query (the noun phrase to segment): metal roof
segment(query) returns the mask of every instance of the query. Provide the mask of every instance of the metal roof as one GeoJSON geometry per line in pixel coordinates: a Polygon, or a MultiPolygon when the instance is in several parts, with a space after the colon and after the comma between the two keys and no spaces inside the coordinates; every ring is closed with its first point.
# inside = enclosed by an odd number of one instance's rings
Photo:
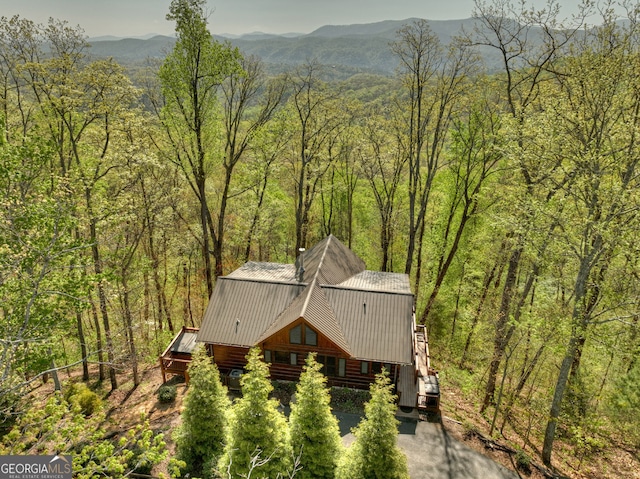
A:
{"type": "Polygon", "coordinates": [[[352,358],[401,364],[411,364],[413,359],[412,338],[413,310],[413,295],[393,294],[374,291],[362,291],[332,287],[323,287],[324,293],[350,346],[352,358]]]}
{"type": "Polygon", "coordinates": [[[247,279],[255,281],[262,281],[279,282],[292,283],[296,282],[295,273],[295,266],[291,264],[286,264],[262,262],[256,262],[250,261],[226,276],[227,278],[242,279],[247,279]]]}
{"type": "Polygon", "coordinates": [[[185,331],[181,331],[178,338],[174,342],[171,351],[175,353],[182,353],[191,354],[196,345],[197,333],[185,331]]]}
{"type": "Polygon", "coordinates": [[[412,364],[412,340],[413,296],[410,291],[408,275],[366,271],[364,261],[331,235],[300,256],[304,270],[303,282],[297,282],[295,265],[249,262],[226,277],[219,278],[206,311],[197,341],[248,347],[260,343],[294,322],[302,318],[352,358],[402,364],[412,364]]]}
{"type": "Polygon", "coordinates": [[[296,297],[301,293],[306,285],[300,284],[290,284],[234,279],[227,277],[222,277],[218,279],[204,316],[198,337],[198,341],[210,343],[242,346],[246,347],[256,345],[261,334],[296,297]]]}
{"type": "Polygon", "coordinates": [[[408,275],[399,273],[380,272],[374,271],[366,270],[351,277],[339,284],[340,287],[345,288],[364,290],[370,291],[393,292],[403,294],[412,294],[410,288],[408,275]]]}
{"type": "Polygon", "coordinates": [[[352,276],[365,270],[365,262],[344,245],[333,235],[329,235],[309,250],[300,255],[302,260],[304,270],[305,270],[303,278],[304,282],[310,282],[317,277],[321,284],[337,284],[347,279],[352,276]]]}

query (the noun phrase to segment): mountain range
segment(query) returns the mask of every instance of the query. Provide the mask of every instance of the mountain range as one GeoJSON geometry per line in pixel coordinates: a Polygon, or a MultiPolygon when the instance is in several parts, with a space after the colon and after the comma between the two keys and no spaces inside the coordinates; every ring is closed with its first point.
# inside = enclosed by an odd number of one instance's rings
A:
{"type": "MultiPolygon", "coordinates": [[[[252,55],[261,58],[271,72],[281,71],[296,65],[312,60],[334,67],[346,68],[350,70],[386,74],[391,74],[397,66],[397,60],[391,51],[389,44],[395,39],[398,29],[416,19],[411,18],[403,20],[392,20],[366,24],[342,25],[326,25],[308,34],[292,34],[279,35],[256,32],[239,36],[231,35],[219,35],[216,39],[229,42],[240,49],[244,55],[252,55]]],[[[141,63],[149,58],[163,58],[171,49],[175,41],[174,37],[157,35],[148,37],[118,39],[109,37],[103,37],[89,40],[92,56],[97,58],[112,57],[119,62],[126,65],[141,63]]],[[[440,39],[443,44],[448,44],[461,29],[472,30],[476,21],[472,19],[463,20],[429,21],[430,28],[440,39]]]]}

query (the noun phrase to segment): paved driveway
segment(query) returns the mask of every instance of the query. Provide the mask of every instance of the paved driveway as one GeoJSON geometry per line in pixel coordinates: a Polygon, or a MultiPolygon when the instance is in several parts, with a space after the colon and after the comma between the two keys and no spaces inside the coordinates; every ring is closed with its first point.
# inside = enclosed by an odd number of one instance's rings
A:
{"type": "MultiPolygon", "coordinates": [[[[407,456],[411,479],[518,479],[518,475],[470,448],[449,435],[446,430],[440,423],[420,422],[406,422],[402,421],[399,427],[398,443],[407,456]]],[[[340,424],[341,434],[345,445],[351,444],[355,438],[349,431],[361,420],[358,415],[335,412],[340,424]]]]}

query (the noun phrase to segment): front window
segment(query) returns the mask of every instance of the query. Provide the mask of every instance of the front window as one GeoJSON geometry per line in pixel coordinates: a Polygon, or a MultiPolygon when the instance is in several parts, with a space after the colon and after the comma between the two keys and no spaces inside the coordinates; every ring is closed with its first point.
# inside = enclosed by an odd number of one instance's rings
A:
{"type": "Polygon", "coordinates": [[[274,353],[275,359],[275,363],[282,364],[290,364],[290,356],[288,352],[279,351],[275,351],[274,353]]]}
{"type": "Polygon", "coordinates": [[[319,355],[317,357],[317,361],[323,365],[321,372],[325,375],[331,377],[336,376],[336,358],[331,356],[319,355]]]}

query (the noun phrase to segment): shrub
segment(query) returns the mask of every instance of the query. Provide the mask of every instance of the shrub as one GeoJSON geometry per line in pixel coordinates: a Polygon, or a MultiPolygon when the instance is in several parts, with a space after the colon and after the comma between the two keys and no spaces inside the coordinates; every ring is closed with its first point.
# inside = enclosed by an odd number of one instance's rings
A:
{"type": "Polygon", "coordinates": [[[160,403],[166,404],[170,403],[174,401],[177,395],[177,389],[175,385],[164,384],[157,390],[157,396],[160,403]]]}
{"type": "Polygon", "coordinates": [[[522,449],[518,448],[515,457],[515,461],[517,469],[518,469],[526,474],[531,474],[531,459],[522,449]]]}
{"type": "Polygon", "coordinates": [[[365,403],[370,400],[371,396],[370,392],[367,390],[361,390],[338,387],[332,387],[330,392],[331,396],[331,406],[336,410],[349,413],[363,413],[365,403]]]}
{"type": "Polygon", "coordinates": [[[73,406],[79,407],[84,416],[87,418],[102,408],[102,401],[98,395],[89,389],[85,383],[72,383],[67,388],[64,394],[64,397],[67,402],[73,406]]]}

